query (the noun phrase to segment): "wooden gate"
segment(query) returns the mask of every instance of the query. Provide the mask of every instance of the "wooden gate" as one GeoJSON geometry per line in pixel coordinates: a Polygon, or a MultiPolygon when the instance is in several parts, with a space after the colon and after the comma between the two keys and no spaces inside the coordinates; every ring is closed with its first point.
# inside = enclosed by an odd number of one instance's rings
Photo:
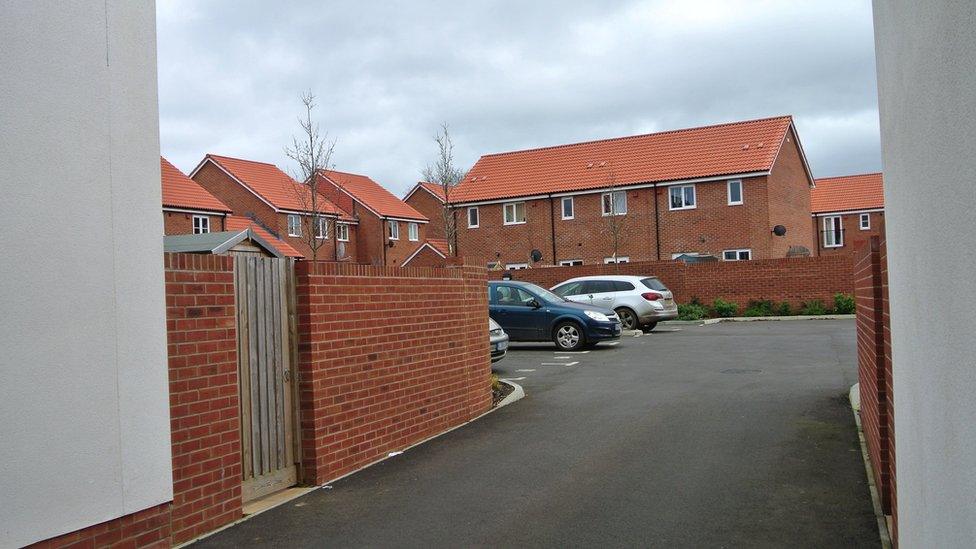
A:
{"type": "Polygon", "coordinates": [[[296,462],[298,439],[295,429],[297,422],[297,393],[295,380],[295,311],[294,260],[239,255],[234,257],[235,289],[237,309],[238,359],[240,386],[243,479],[242,495],[245,502],[296,484],[297,475],[296,462]]]}

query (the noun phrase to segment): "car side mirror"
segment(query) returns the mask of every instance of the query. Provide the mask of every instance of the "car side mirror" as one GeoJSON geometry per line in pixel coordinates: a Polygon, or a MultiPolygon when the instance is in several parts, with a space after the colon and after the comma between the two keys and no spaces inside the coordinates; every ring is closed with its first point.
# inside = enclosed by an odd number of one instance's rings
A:
{"type": "Polygon", "coordinates": [[[527,305],[535,309],[541,308],[542,305],[540,303],[537,299],[533,298],[527,302],[527,305]]]}

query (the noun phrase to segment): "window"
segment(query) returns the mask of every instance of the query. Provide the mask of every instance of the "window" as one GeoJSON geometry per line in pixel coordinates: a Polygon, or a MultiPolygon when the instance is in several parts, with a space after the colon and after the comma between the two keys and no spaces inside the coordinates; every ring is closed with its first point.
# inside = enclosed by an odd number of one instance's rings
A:
{"type": "Polygon", "coordinates": [[[693,256],[697,256],[699,254],[692,252],[679,252],[675,253],[671,253],[671,259],[673,260],[683,255],[693,256]]]}
{"type": "Polygon", "coordinates": [[[317,217],[315,221],[316,233],[316,239],[328,239],[328,222],[327,218],[321,217],[317,217]]]}
{"type": "Polygon", "coordinates": [[[696,193],[694,185],[687,185],[683,186],[673,186],[669,188],[670,199],[669,210],[675,210],[692,209],[696,207],[696,193]]]}
{"type": "Polygon", "coordinates": [[[410,241],[419,241],[419,227],[417,223],[410,222],[412,223],[408,223],[408,237],[410,241]]]}
{"type": "Polygon", "coordinates": [[[388,221],[388,238],[391,240],[399,240],[399,230],[398,221],[388,221]]]}
{"type": "Polygon", "coordinates": [[[345,242],[349,241],[349,225],[344,223],[337,223],[336,226],[336,237],[338,241],[345,242]]]}
{"type": "Polygon", "coordinates": [[[743,197],[742,180],[729,180],[727,184],[728,196],[728,205],[739,205],[743,204],[743,197]]]}
{"type": "Polygon", "coordinates": [[[870,221],[870,213],[864,213],[860,215],[859,223],[860,230],[868,230],[871,228],[870,221]]]}
{"type": "Polygon", "coordinates": [[[536,299],[533,295],[526,291],[520,288],[512,286],[499,285],[494,288],[489,297],[492,304],[511,306],[528,306],[529,302],[536,299]]]}
{"type": "Polygon", "coordinates": [[[209,216],[194,215],[192,218],[192,226],[193,234],[202,234],[210,232],[209,221],[209,216]]]}
{"type": "Polygon", "coordinates": [[[529,268],[527,263],[509,263],[511,264],[506,264],[506,270],[521,270],[529,268]]]}
{"type": "Polygon", "coordinates": [[[604,257],[604,264],[623,263],[629,263],[629,256],[617,256],[615,257],[604,257]]]}
{"type": "Polygon", "coordinates": [[[626,215],[627,211],[627,199],[626,192],[622,191],[617,191],[609,193],[603,193],[601,202],[602,204],[602,216],[619,215],[626,215]]]}
{"type": "Polygon", "coordinates": [[[751,249],[738,249],[736,250],[725,250],[723,253],[723,260],[728,261],[738,261],[751,260],[751,249]]]}
{"type": "Polygon", "coordinates": [[[569,220],[574,219],[574,197],[564,197],[561,199],[562,217],[563,220],[569,220]]]}
{"type": "Polygon", "coordinates": [[[623,281],[612,281],[613,291],[619,292],[624,291],[633,291],[635,288],[633,284],[629,282],[623,281]]]}
{"type": "Polygon", "coordinates": [[[554,289],[553,292],[562,297],[577,295],[581,295],[585,292],[584,281],[574,281],[562,285],[554,289]]]}
{"type": "Polygon", "coordinates": [[[470,207],[467,209],[468,221],[468,228],[475,228],[479,227],[479,212],[478,207],[470,207]]]}
{"type": "Polygon", "coordinates": [[[574,266],[583,265],[583,261],[580,259],[573,259],[569,260],[560,260],[559,263],[560,266],[574,266]]]}
{"type": "Polygon", "coordinates": [[[667,287],[658,279],[655,277],[649,277],[641,280],[642,284],[651,290],[660,291],[667,291],[667,287]]]}
{"type": "Polygon", "coordinates": [[[288,236],[300,237],[302,235],[301,226],[301,220],[299,215],[289,214],[287,217],[288,232],[288,236]]]}
{"type": "Polygon", "coordinates": [[[599,293],[609,293],[615,291],[615,286],[613,281],[603,280],[588,280],[584,285],[584,293],[592,294],[599,293]]]}
{"type": "Polygon", "coordinates": [[[525,202],[518,202],[514,203],[510,203],[504,204],[504,225],[520,224],[524,224],[526,221],[525,206],[525,202]]]}
{"type": "Polygon", "coordinates": [[[842,218],[839,216],[828,216],[823,218],[823,244],[825,248],[843,247],[843,237],[842,218]]]}

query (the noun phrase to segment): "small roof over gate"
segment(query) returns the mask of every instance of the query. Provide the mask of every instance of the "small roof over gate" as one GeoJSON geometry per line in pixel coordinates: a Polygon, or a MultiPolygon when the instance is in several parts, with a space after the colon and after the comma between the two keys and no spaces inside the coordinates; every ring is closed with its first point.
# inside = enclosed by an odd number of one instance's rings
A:
{"type": "Polygon", "coordinates": [[[271,255],[279,258],[284,257],[278,250],[255,232],[249,228],[241,231],[234,231],[214,232],[201,234],[179,235],[164,236],[164,252],[222,254],[230,252],[234,247],[243,242],[249,240],[262,248],[271,255]]]}

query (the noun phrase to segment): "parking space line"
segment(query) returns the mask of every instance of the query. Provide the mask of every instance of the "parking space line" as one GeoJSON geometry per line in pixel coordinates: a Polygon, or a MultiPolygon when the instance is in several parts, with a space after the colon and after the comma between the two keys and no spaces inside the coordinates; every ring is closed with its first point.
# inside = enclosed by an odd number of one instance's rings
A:
{"type": "Polygon", "coordinates": [[[526,377],[522,376],[524,377],[508,378],[503,378],[500,380],[505,381],[520,381],[526,379],[526,377]]]}
{"type": "Polygon", "coordinates": [[[546,366],[572,366],[580,363],[577,361],[573,361],[575,362],[565,363],[541,363],[541,365],[546,366]]]}
{"type": "Polygon", "coordinates": [[[610,342],[606,344],[610,346],[615,346],[619,344],[619,341],[613,341],[615,342],[610,342]]]}
{"type": "Polygon", "coordinates": [[[515,371],[520,372],[533,372],[537,370],[533,369],[518,369],[515,371]]]}
{"type": "Polygon", "coordinates": [[[554,356],[553,358],[558,360],[559,359],[568,359],[571,357],[567,356],[554,356]]]}
{"type": "Polygon", "coordinates": [[[587,354],[591,351],[588,350],[586,351],[564,351],[565,354],[587,354]]]}

